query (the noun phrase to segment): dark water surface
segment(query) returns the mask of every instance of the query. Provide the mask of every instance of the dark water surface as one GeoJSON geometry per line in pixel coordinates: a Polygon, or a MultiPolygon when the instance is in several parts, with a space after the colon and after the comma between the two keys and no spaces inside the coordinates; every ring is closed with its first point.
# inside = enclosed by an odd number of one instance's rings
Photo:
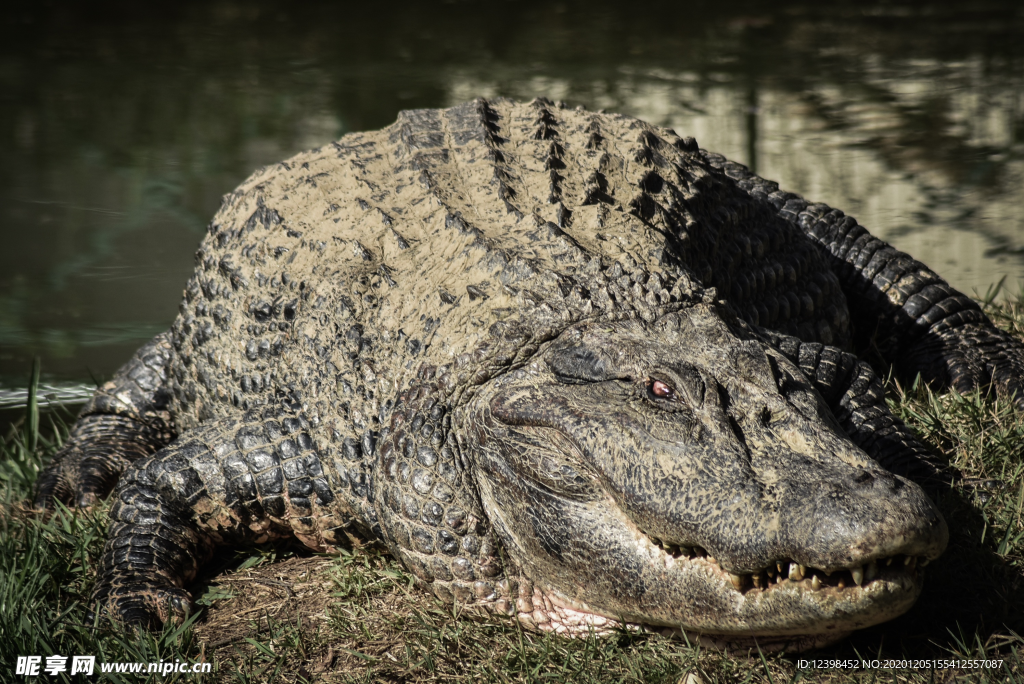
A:
{"type": "Polygon", "coordinates": [[[0,405],[18,400],[3,390],[25,385],[33,356],[42,357],[44,381],[66,393],[109,375],[141,344],[170,324],[192,265],[193,253],[219,200],[254,169],[353,131],[387,126],[401,109],[446,106],[481,95],[538,96],[627,113],[672,128],[782,184],[784,188],[844,209],[872,231],[929,264],[962,290],[983,292],[1003,277],[1014,292],[1024,283],[1024,7],[1018,2],[974,2],[969,9],[934,2],[846,3],[617,3],[502,2],[437,4],[414,2],[309,4],[297,9],[267,2],[180,3],[162,10],[143,3],[34,3],[4,14],[0,47],[0,405]]]}

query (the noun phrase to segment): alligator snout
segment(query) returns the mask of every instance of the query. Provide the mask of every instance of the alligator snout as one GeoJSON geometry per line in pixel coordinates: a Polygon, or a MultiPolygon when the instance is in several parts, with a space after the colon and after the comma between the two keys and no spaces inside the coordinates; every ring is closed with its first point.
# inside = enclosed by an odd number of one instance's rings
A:
{"type": "MultiPolygon", "coordinates": [[[[702,499],[702,504],[677,513],[645,516],[645,523],[679,518],[689,523],[676,532],[711,550],[722,565],[736,574],[755,573],[785,559],[828,572],[865,565],[875,559],[897,556],[936,558],[945,548],[949,535],[944,519],[919,486],[882,468],[848,438],[817,394],[781,358],[772,357],[772,381],[751,382],[741,364],[734,365],[740,372],[721,371],[724,402],[709,408],[708,422],[715,421],[715,411],[725,414],[716,421],[722,428],[706,446],[665,446],[676,458],[690,463],[695,476],[678,484],[683,502],[696,491],[716,491],[728,476],[728,502],[737,515],[723,516],[718,508],[722,503],[702,499]]],[[[662,538],[673,538],[672,530],[662,529],[662,538]]]]}
{"type": "Polygon", "coordinates": [[[788,525],[779,539],[780,546],[792,549],[791,557],[802,564],[830,571],[859,567],[881,558],[889,558],[899,555],[930,560],[937,558],[944,550],[948,540],[948,530],[944,520],[933,503],[919,487],[890,473],[878,469],[851,475],[836,483],[822,484],[812,506],[805,511],[805,523],[788,525]]]}

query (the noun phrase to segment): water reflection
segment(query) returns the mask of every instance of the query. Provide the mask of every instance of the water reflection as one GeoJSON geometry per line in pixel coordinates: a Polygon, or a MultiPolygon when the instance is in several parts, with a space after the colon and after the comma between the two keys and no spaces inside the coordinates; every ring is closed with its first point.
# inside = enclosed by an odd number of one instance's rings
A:
{"type": "Polygon", "coordinates": [[[584,3],[447,4],[389,3],[385,17],[372,8],[311,5],[286,12],[273,3],[185,3],[158,17],[136,4],[114,2],[85,10],[60,2],[5,16],[7,37],[0,54],[0,387],[22,385],[34,354],[43,356],[44,376],[57,385],[107,377],[139,344],[170,324],[192,263],[192,254],[221,197],[255,168],[351,131],[387,125],[402,108],[446,106],[481,95],[538,96],[620,111],[678,130],[793,190],[844,209],[873,231],[936,268],[961,289],[983,291],[1006,274],[1010,289],[1024,285],[1024,219],[1017,208],[1024,193],[1024,15],[1012,2],[968,10],[937,3],[750,6],[732,15],[714,7],[668,3],[644,9],[592,1],[584,3]]]}

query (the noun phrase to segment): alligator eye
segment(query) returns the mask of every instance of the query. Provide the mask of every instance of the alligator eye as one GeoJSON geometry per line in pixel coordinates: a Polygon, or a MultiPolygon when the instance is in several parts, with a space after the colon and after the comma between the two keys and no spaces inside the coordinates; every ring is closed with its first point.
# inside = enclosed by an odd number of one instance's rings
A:
{"type": "Polygon", "coordinates": [[[656,397],[670,399],[674,397],[674,390],[663,381],[652,378],[650,380],[650,392],[656,397]]]}

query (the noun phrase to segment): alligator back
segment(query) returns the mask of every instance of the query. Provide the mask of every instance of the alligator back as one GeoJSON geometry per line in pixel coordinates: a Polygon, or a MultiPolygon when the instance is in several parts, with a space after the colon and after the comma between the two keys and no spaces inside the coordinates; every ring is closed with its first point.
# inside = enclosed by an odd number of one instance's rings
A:
{"type": "Polygon", "coordinates": [[[389,401],[423,365],[443,366],[468,353],[495,357],[477,366],[496,370],[526,356],[569,323],[597,316],[652,318],[702,286],[712,287],[747,321],[814,341],[848,346],[849,318],[843,293],[817,247],[779,213],[762,186],[749,194],[727,175],[744,176],[745,168],[699,150],[693,140],[628,117],[568,109],[544,102],[477,101],[445,110],[407,110],[386,130],[357,134],[259,171],[226,198],[197,254],[197,265],[173,328],[173,414],[181,430],[273,401],[282,393],[294,393],[327,431],[357,438],[385,421],[389,401]],[[488,334],[502,328],[511,339],[507,350],[480,348],[488,334]]]}

